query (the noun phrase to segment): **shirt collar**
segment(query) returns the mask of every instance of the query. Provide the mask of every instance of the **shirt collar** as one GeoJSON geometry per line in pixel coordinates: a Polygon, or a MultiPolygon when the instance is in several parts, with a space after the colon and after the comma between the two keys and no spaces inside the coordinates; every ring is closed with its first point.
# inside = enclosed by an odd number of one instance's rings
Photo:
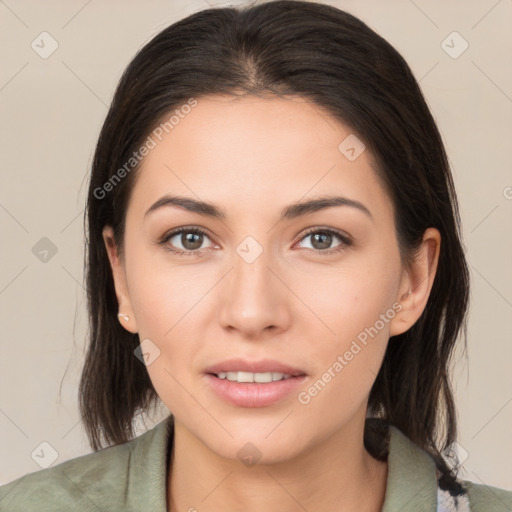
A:
{"type": "Polygon", "coordinates": [[[385,498],[381,512],[392,512],[410,510],[417,512],[431,512],[437,508],[437,483],[435,462],[427,453],[415,444],[398,429],[394,426],[390,426],[389,450],[388,455],[388,473],[385,498]]]}

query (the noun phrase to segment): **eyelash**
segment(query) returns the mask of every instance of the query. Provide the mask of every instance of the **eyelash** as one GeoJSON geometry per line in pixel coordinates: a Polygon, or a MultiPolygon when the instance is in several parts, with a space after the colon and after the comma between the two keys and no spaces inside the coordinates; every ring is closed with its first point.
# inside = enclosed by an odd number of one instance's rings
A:
{"type": "MultiPolygon", "coordinates": [[[[302,236],[299,240],[299,243],[301,241],[309,235],[318,233],[335,235],[342,243],[334,248],[323,250],[318,250],[306,248],[306,250],[317,254],[328,255],[341,252],[352,245],[352,241],[350,238],[338,231],[330,228],[322,228],[317,227],[313,228],[309,228],[302,236]]],[[[157,244],[164,246],[164,249],[180,257],[191,256],[196,256],[201,254],[201,250],[190,251],[184,251],[180,249],[172,248],[166,244],[174,236],[184,233],[192,233],[209,237],[205,231],[199,228],[193,228],[183,227],[165,234],[157,244]]]]}

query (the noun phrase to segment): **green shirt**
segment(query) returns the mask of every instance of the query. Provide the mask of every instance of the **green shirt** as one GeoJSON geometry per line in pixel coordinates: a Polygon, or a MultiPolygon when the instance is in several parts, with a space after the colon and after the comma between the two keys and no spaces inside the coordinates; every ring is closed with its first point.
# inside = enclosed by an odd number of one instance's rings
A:
{"type": "MultiPolygon", "coordinates": [[[[110,447],[63,462],[55,466],[27,474],[7,484],[0,487],[0,512],[110,512],[115,511],[166,512],[166,490],[168,471],[169,452],[173,438],[173,416],[168,417],[143,434],[126,443],[110,447]]],[[[382,512],[428,512],[458,510],[444,506],[438,490],[435,465],[431,456],[411,442],[400,430],[390,426],[390,440],[388,456],[388,475],[385,499],[382,512]]],[[[471,512],[512,512],[512,492],[463,480],[468,492],[471,512]]]]}

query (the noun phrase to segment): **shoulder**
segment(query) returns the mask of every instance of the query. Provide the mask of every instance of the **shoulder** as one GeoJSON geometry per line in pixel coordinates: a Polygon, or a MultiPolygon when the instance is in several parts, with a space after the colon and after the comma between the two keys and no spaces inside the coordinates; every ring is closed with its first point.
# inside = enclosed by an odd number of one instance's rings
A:
{"type": "Polygon", "coordinates": [[[466,492],[460,496],[454,497],[447,491],[442,490],[439,486],[439,479],[440,473],[432,456],[413,442],[396,427],[389,426],[388,479],[385,499],[382,512],[394,512],[398,510],[428,510],[440,512],[512,512],[512,491],[461,479],[457,479],[466,492]]]}
{"type": "Polygon", "coordinates": [[[101,450],[65,461],[55,466],[27,474],[7,484],[0,487],[0,512],[27,512],[47,510],[54,512],[89,512],[101,510],[113,510],[109,506],[127,509],[143,495],[148,478],[154,482],[156,476],[161,474],[165,458],[159,456],[161,447],[165,439],[166,432],[164,422],[159,425],[126,443],[101,449],[101,450]]]}
{"type": "Polygon", "coordinates": [[[128,462],[129,447],[130,443],[109,447],[96,452],[65,461],[55,466],[27,474],[5,485],[0,487],[0,511],[22,511],[27,512],[44,509],[45,504],[53,506],[52,510],[74,510],[87,511],[98,510],[95,503],[101,492],[118,493],[123,471],[128,462]]]}
{"type": "Polygon", "coordinates": [[[488,485],[480,484],[465,480],[461,481],[467,490],[471,512],[512,512],[512,491],[488,485]]]}

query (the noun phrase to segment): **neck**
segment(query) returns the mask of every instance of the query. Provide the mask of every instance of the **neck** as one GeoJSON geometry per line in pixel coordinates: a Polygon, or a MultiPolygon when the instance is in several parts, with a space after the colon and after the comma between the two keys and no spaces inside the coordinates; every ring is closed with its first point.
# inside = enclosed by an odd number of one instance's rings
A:
{"type": "Polygon", "coordinates": [[[247,467],[239,461],[221,457],[206,446],[175,418],[173,447],[171,457],[167,502],[169,511],[211,512],[221,510],[225,512],[243,511],[279,510],[285,512],[295,512],[300,509],[310,512],[353,512],[381,512],[387,482],[387,463],[376,460],[364,449],[363,438],[364,419],[357,425],[347,427],[292,459],[271,463],[259,463],[247,467]]]}

